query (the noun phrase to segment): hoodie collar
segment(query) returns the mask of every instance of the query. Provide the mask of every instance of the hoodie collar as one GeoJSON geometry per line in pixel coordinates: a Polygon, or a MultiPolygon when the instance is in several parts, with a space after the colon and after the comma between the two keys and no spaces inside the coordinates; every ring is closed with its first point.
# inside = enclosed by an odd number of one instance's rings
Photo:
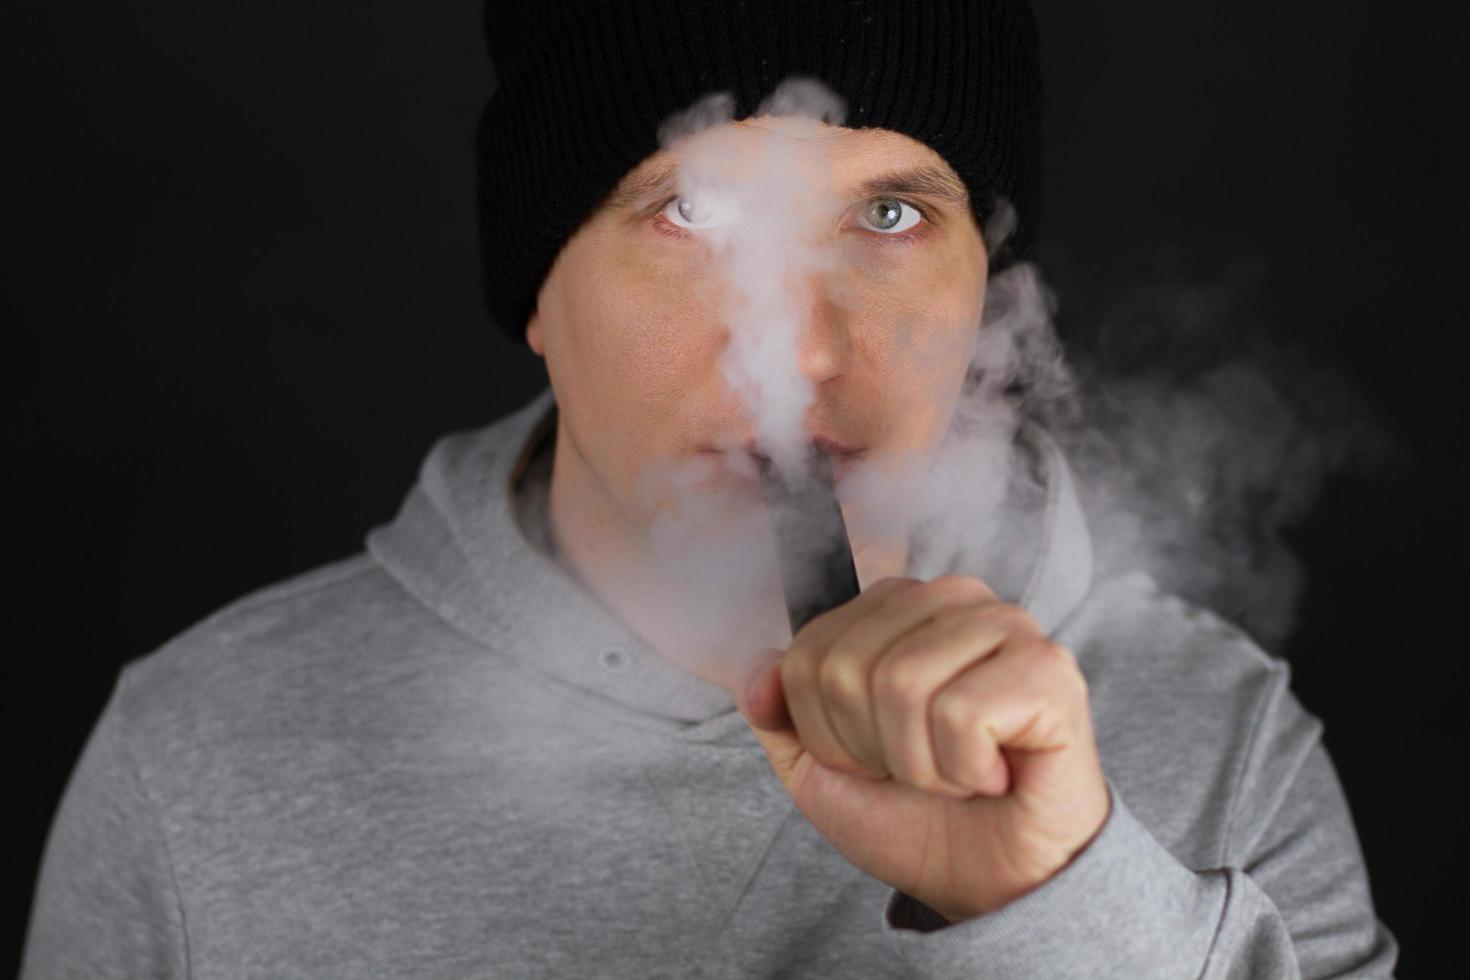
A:
{"type": "MultiPolygon", "coordinates": [[[[515,484],[534,460],[537,448],[554,434],[556,413],[553,392],[549,388],[519,410],[482,429],[445,436],[434,444],[396,518],[370,532],[365,545],[374,559],[415,598],[458,631],[546,679],[568,687],[587,706],[637,728],[687,734],[694,728],[743,728],[729,693],[666,661],[621,622],[616,615],[531,540],[517,515],[515,484]]],[[[1049,633],[1086,593],[1091,579],[1091,547],[1070,472],[1054,442],[1041,430],[1028,426],[1021,433],[1038,454],[1046,489],[1036,559],[1019,600],[1049,633]]],[[[545,499],[529,502],[528,513],[545,516],[545,499]]]]}

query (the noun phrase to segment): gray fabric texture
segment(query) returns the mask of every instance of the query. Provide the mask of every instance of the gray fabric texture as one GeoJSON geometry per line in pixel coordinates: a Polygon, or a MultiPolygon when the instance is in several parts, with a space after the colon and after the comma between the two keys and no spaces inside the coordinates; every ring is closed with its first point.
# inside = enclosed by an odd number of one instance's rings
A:
{"type": "Polygon", "coordinates": [[[124,669],[65,790],[44,856],[22,969],[22,978],[283,978],[662,977],[1209,978],[1388,977],[1396,964],[1397,941],[1375,915],[1355,829],[1317,720],[1290,693],[1288,665],[1212,614],[1165,594],[1141,573],[1093,581],[1086,526],[1063,457],[1037,433],[1048,483],[1033,568],[1018,599],[1077,657],[1090,685],[1095,727],[1115,806],[1097,839],[1050,881],[996,912],[952,925],[844,861],[794,808],[727,693],[658,657],[555,563],[545,528],[545,438],[555,405],[549,391],[490,427],[440,440],[394,521],[369,533],[365,552],[240,599],[124,669]]]}

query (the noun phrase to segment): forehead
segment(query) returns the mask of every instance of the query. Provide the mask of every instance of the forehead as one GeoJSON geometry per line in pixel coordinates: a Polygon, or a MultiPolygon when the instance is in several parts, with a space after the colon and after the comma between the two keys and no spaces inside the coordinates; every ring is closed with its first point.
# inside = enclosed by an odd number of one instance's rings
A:
{"type": "MultiPolygon", "coordinates": [[[[930,147],[899,132],[875,128],[853,129],[814,121],[781,117],[764,117],[721,125],[720,137],[736,147],[748,143],[754,153],[771,132],[790,139],[795,147],[805,146],[820,152],[829,189],[844,196],[859,197],[885,193],[917,195],[960,211],[970,204],[966,187],[950,165],[930,147]]],[[[668,149],[655,152],[623,177],[608,199],[608,207],[617,210],[636,208],[653,198],[672,192],[676,186],[681,144],[676,143],[668,149]]]]}

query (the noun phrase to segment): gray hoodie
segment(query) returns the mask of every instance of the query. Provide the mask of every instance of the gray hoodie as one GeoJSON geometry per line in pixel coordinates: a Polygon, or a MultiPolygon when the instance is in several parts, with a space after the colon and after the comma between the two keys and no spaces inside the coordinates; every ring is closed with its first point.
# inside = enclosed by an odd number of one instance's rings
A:
{"type": "Polygon", "coordinates": [[[555,408],[550,391],[488,428],[440,440],[394,522],[370,532],[365,552],[239,600],[123,670],[69,782],[47,844],[22,971],[23,978],[329,978],[612,977],[1261,978],[1390,976],[1398,954],[1394,936],[1376,919],[1354,826],[1317,721],[1289,692],[1289,668],[1218,617],[1166,595],[1141,573],[1093,582],[1086,526],[1063,457],[1042,437],[1047,503],[1037,529],[1035,562],[1018,600],[1080,660],[1114,809],[1095,841],[1047,883],[995,912],[953,925],[846,862],[794,808],[728,693],[662,660],[544,552],[545,440],[555,408]]]}

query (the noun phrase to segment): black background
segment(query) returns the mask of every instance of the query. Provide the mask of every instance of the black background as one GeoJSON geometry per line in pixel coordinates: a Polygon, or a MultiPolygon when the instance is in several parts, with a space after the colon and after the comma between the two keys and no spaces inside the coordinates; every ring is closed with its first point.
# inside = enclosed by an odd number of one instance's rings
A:
{"type": "MultiPolygon", "coordinates": [[[[391,517],[434,436],[486,422],[522,404],[546,384],[539,360],[501,340],[480,309],[476,280],[472,138],[476,116],[493,82],[480,37],[479,4],[261,2],[207,7],[167,0],[135,5],[28,0],[8,5],[11,238],[22,254],[6,268],[11,508],[4,685],[11,793],[0,962],[16,962],[44,836],[67,775],[120,667],[240,594],[359,549],[365,530],[391,517]]],[[[1380,915],[1403,941],[1402,976],[1432,976],[1437,940],[1459,926],[1466,816],[1452,805],[1464,778],[1464,468],[1466,304],[1458,277],[1465,235],[1463,34],[1452,2],[1320,4],[1282,2],[1078,4],[1041,0],[1047,92],[1047,201],[1041,261],[1077,334],[1113,292],[1161,281],[1212,283],[1243,267],[1252,271],[1240,308],[1281,342],[1314,344],[1346,369],[1415,462],[1399,481],[1337,480],[1293,539],[1309,567],[1300,627],[1285,648],[1299,699],[1319,717],[1357,819],[1380,915]]]]}

